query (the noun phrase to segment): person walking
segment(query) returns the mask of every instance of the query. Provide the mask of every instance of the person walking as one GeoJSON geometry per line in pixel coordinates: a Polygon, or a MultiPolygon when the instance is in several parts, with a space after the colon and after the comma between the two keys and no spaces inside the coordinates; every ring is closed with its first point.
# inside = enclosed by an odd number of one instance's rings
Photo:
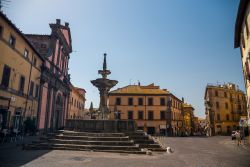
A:
{"type": "Polygon", "coordinates": [[[241,144],[241,135],[238,129],[235,134],[238,146],[241,144]]]}

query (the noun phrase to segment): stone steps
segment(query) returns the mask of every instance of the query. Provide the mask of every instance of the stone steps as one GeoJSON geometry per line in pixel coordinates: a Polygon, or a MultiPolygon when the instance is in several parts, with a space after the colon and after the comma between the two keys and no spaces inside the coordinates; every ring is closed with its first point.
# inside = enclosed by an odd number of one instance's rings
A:
{"type": "Polygon", "coordinates": [[[165,149],[161,148],[162,147],[149,136],[143,132],[117,133],[95,133],[85,132],[63,131],[59,131],[59,133],[48,134],[50,135],[45,137],[40,137],[40,141],[33,141],[32,144],[26,145],[25,144],[24,149],[49,149],[47,150],[53,149],[66,150],[93,151],[108,152],[131,153],[135,153],[137,154],[142,153],[142,154],[146,153],[146,150],[157,151],[166,151],[165,149]]]}
{"type": "Polygon", "coordinates": [[[66,131],[65,131],[61,134],[69,136],[82,136],[97,137],[125,137],[125,134],[123,133],[96,133],[82,132],[66,131]]]}
{"type": "Polygon", "coordinates": [[[140,151],[132,150],[134,151],[128,150],[92,150],[88,148],[83,149],[81,148],[75,148],[59,146],[53,146],[49,147],[47,146],[41,147],[33,146],[29,145],[30,146],[25,146],[27,147],[23,149],[30,150],[61,150],[78,151],[85,151],[102,152],[117,153],[134,154],[146,154],[146,152],[144,151],[138,150],[140,151]]]}
{"type": "Polygon", "coordinates": [[[154,144],[156,143],[152,140],[137,140],[131,139],[133,140],[135,144],[154,144]]]}
{"type": "Polygon", "coordinates": [[[142,148],[160,148],[162,147],[158,144],[140,144],[139,147],[142,148]]]}
{"type": "Polygon", "coordinates": [[[133,146],[134,144],[134,142],[130,140],[126,141],[94,141],[90,140],[86,141],[78,140],[69,140],[53,139],[49,139],[49,142],[53,143],[66,144],[72,144],[89,145],[109,145],[113,146],[111,145],[118,146],[133,146]]]}
{"type": "Polygon", "coordinates": [[[81,145],[73,144],[68,144],[48,143],[41,143],[37,144],[31,144],[24,146],[24,149],[30,149],[28,148],[39,149],[53,149],[58,147],[68,149],[80,150],[78,149],[87,150],[96,150],[94,151],[101,150],[116,150],[123,151],[121,150],[128,151],[140,151],[140,149],[138,145],[128,146],[119,146],[101,145],[85,145],[79,144],[81,145]]]}
{"type": "Polygon", "coordinates": [[[76,136],[60,135],[56,135],[55,138],[58,139],[76,140],[86,140],[90,141],[88,140],[99,141],[125,141],[129,140],[129,137],[128,136],[120,137],[99,137],[83,136],[76,136]]]}

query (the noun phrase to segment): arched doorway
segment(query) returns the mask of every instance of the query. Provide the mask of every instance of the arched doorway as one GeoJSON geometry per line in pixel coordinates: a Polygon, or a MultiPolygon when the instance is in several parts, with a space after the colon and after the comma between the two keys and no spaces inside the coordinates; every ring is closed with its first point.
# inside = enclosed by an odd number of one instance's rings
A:
{"type": "Polygon", "coordinates": [[[56,98],[56,104],[53,116],[53,128],[54,130],[58,130],[60,128],[61,124],[61,118],[63,111],[63,100],[61,95],[59,93],[56,98]]]}

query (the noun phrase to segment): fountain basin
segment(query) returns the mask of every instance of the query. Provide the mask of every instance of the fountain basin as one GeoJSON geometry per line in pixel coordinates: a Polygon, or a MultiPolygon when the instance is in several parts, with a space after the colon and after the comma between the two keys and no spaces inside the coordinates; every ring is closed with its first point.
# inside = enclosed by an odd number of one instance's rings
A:
{"type": "Polygon", "coordinates": [[[130,132],[135,132],[136,130],[136,125],[134,121],[132,120],[89,120],[67,119],[65,128],[66,130],[70,130],[86,132],[92,132],[105,133],[130,132]]]}

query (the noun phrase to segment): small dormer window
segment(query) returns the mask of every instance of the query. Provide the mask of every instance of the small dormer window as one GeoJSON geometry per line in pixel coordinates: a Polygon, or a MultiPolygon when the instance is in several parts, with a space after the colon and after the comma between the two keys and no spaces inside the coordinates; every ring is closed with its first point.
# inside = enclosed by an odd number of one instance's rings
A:
{"type": "Polygon", "coordinates": [[[41,44],[41,48],[46,48],[47,47],[46,44],[41,44]]]}
{"type": "Polygon", "coordinates": [[[12,47],[15,47],[16,39],[11,35],[10,34],[9,43],[12,47]]]}
{"type": "Polygon", "coordinates": [[[25,49],[24,52],[24,57],[27,58],[28,58],[28,55],[29,53],[27,49],[25,49]]]}

